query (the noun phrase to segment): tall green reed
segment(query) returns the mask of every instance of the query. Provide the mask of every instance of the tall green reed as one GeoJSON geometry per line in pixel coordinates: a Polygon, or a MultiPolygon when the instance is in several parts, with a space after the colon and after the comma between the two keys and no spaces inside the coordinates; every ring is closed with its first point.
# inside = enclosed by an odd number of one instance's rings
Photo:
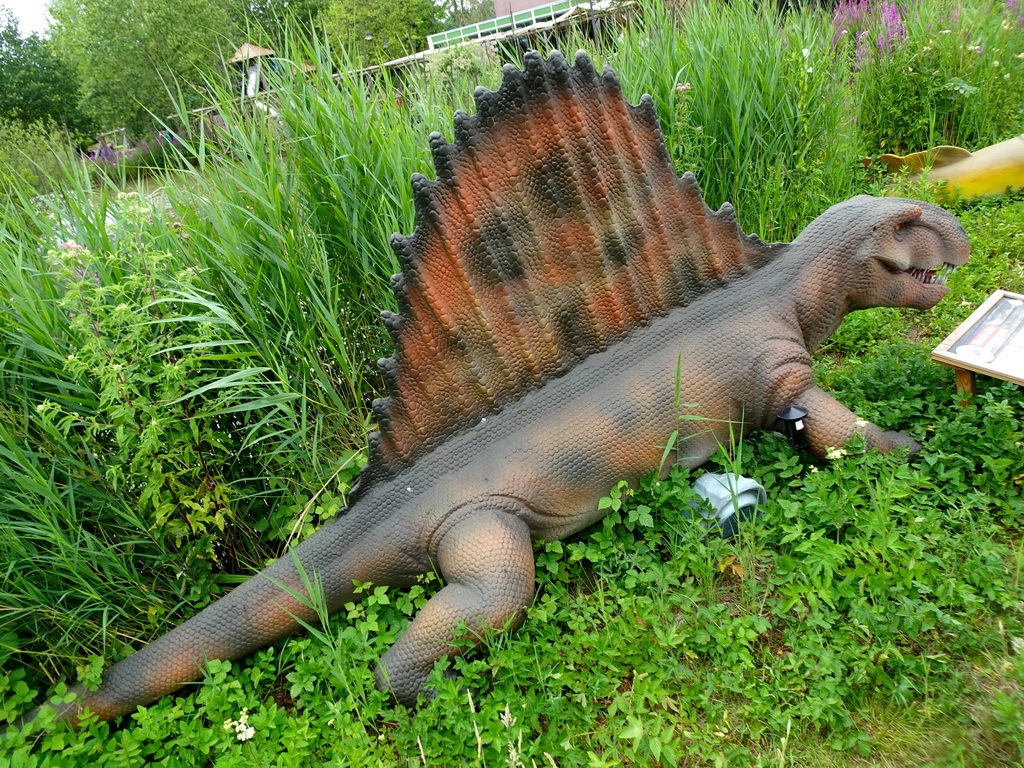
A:
{"type": "Polygon", "coordinates": [[[274,94],[265,101],[274,115],[240,104],[226,88],[216,88],[224,125],[207,136],[217,142],[201,145],[195,136],[184,145],[202,160],[185,181],[170,188],[171,205],[192,240],[187,247],[220,290],[264,342],[271,339],[279,370],[310,370],[325,399],[339,412],[365,405],[380,385],[373,362],[389,345],[377,316],[380,310],[394,308],[388,280],[399,268],[388,241],[395,232],[410,232],[414,224],[410,177],[415,172],[431,173],[427,144],[429,130],[451,121],[450,97],[438,93],[427,78],[413,74],[401,85],[385,70],[369,83],[319,42],[297,43],[285,55],[292,64],[269,78],[274,94]],[[301,65],[313,62],[317,68],[307,75],[301,65]],[[297,360],[296,349],[305,349],[306,356],[297,360]]]}
{"type": "Polygon", "coordinates": [[[678,172],[693,171],[710,206],[732,202],[745,229],[770,240],[791,240],[818,212],[851,195],[861,180],[855,166],[855,138],[839,67],[829,53],[830,28],[824,15],[809,11],[780,14],[773,4],[741,0],[731,3],[689,3],[682,10],[654,0],[600,54],[616,70],[632,100],[648,92],[656,102],[669,148],[678,172]]]}

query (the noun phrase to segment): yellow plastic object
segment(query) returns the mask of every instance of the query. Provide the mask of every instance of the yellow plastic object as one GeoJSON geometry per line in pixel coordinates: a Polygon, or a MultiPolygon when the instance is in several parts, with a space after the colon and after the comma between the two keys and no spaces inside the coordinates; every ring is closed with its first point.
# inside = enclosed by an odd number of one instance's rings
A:
{"type": "Polygon", "coordinates": [[[959,147],[943,146],[903,156],[888,154],[878,157],[879,162],[885,163],[890,174],[907,168],[915,178],[922,170],[930,165],[931,169],[927,177],[930,182],[946,181],[948,190],[964,197],[970,197],[999,194],[1024,188],[1024,134],[971,153],[959,147]]]}

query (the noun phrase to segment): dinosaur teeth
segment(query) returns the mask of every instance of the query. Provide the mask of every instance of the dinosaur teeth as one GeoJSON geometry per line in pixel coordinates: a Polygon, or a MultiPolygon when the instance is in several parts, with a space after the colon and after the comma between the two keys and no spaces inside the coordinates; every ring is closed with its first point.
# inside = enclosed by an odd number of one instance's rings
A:
{"type": "Polygon", "coordinates": [[[914,279],[925,284],[930,284],[936,276],[936,271],[920,268],[912,268],[904,271],[904,274],[909,274],[914,279]]]}
{"type": "Polygon", "coordinates": [[[903,271],[903,273],[926,285],[946,285],[947,280],[949,275],[956,270],[957,265],[945,263],[935,269],[915,268],[910,268],[903,271]]]}

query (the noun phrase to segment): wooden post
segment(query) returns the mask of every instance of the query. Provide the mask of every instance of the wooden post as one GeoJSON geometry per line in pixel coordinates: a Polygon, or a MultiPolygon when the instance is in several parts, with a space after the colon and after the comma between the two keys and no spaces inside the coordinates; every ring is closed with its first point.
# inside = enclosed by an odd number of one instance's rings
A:
{"type": "Polygon", "coordinates": [[[961,368],[954,368],[955,374],[955,380],[958,391],[962,391],[966,396],[960,401],[960,405],[964,406],[968,404],[971,398],[975,393],[975,385],[974,374],[972,371],[961,368]]]}

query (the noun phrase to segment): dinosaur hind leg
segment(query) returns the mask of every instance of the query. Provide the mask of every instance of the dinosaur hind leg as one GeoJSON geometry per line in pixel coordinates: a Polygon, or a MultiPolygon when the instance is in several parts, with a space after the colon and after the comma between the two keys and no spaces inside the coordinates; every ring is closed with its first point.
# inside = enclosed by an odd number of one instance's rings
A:
{"type": "Polygon", "coordinates": [[[488,508],[473,511],[445,533],[437,550],[437,564],[447,583],[425,606],[382,659],[376,673],[379,686],[390,691],[398,701],[408,706],[414,705],[425,684],[435,660],[459,654],[463,646],[455,642],[468,639],[478,644],[493,632],[520,626],[533,595],[535,571],[531,537],[526,523],[509,512],[488,508]]]}

